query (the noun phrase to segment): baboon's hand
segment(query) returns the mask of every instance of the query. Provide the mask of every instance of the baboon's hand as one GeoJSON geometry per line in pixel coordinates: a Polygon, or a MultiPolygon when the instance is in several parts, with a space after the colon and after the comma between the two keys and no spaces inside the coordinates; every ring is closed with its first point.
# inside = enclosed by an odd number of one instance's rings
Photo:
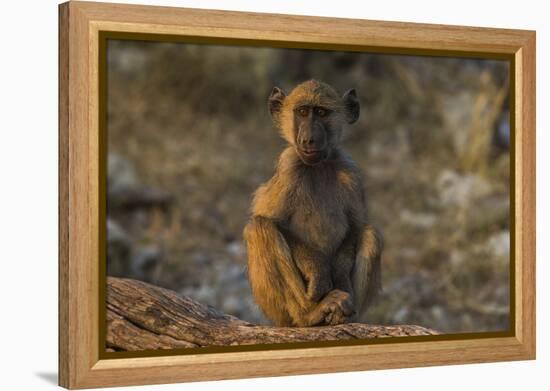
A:
{"type": "Polygon", "coordinates": [[[326,302],[325,313],[325,324],[330,325],[335,325],[349,322],[350,317],[354,315],[354,310],[351,297],[349,293],[339,290],[333,290],[325,297],[324,302],[326,302]]]}

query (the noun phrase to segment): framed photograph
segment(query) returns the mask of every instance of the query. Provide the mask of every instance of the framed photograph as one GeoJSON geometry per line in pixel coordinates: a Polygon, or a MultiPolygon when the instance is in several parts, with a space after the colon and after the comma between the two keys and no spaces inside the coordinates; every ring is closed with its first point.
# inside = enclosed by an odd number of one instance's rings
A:
{"type": "Polygon", "coordinates": [[[248,13],[70,1],[59,6],[59,384],[69,389],[533,359],[535,355],[535,31],[248,13]]]}

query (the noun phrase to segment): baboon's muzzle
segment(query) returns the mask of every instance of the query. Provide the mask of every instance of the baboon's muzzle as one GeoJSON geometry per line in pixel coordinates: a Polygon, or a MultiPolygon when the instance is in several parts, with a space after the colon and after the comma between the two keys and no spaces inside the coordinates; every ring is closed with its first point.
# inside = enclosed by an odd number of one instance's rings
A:
{"type": "Polygon", "coordinates": [[[297,152],[302,161],[306,164],[311,165],[317,164],[324,160],[328,157],[328,149],[326,137],[326,133],[322,125],[315,123],[309,126],[301,126],[297,138],[297,152]]]}

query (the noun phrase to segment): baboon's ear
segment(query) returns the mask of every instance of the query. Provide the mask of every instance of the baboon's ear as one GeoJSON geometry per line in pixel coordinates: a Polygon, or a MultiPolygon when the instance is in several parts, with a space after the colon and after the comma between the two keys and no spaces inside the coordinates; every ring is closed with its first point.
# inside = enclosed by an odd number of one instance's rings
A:
{"type": "Polygon", "coordinates": [[[359,117],[360,111],[360,105],[357,96],[356,89],[351,89],[344,93],[342,98],[345,107],[346,113],[345,112],[347,123],[351,124],[357,121],[359,117]]]}
{"type": "Polygon", "coordinates": [[[278,87],[274,87],[268,99],[268,109],[272,117],[275,119],[278,117],[282,108],[283,102],[286,97],[285,93],[278,87]]]}

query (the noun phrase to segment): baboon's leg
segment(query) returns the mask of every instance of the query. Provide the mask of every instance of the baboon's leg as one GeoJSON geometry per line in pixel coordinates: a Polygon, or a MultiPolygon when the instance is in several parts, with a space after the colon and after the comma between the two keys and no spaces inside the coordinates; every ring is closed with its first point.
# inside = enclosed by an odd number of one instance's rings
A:
{"type": "Polygon", "coordinates": [[[359,318],[365,313],[369,306],[381,290],[381,264],[380,259],[383,246],[382,238],[379,232],[373,227],[366,225],[358,232],[357,250],[354,267],[352,273],[353,296],[355,308],[359,318]]]}
{"type": "Polygon", "coordinates": [[[253,217],[244,230],[248,261],[248,275],[250,284],[255,301],[269,319],[277,325],[286,326],[292,325],[292,319],[287,307],[288,302],[295,301],[297,305],[306,306],[306,302],[300,299],[305,296],[305,288],[301,279],[295,278],[299,273],[292,261],[287,243],[272,221],[262,217],[253,217]],[[283,277],[289,275],[288,281],[283,277]]]}
{"type": "Polygon", "coordinates": [[[327,315],[344,307],[344,311],[348,311],[346,297],[347,293],[339,291],[332,291],[319,303],[310,300],[307,296],[306,288],[299,271],[291,256],[290,250],[286,241],[273,222],[267,218],[254,216],[245,228],[244,235],[247,247],[249,280],[255,300],[265,314],[276,324],[282,326],[311,326],[323,323],[327,315]]]}
{"type": "Polygon", "coordinates": [[[301,242],[299,239],[293,238],[290,234],[286,233],[284,235],[291,251],[291,255],[293,260],[301,274],[305,286],[308,299],[314,302],[318,302],[332,290],[331,269],[328,257],[319,251],[315,250],[301,242]]]}

